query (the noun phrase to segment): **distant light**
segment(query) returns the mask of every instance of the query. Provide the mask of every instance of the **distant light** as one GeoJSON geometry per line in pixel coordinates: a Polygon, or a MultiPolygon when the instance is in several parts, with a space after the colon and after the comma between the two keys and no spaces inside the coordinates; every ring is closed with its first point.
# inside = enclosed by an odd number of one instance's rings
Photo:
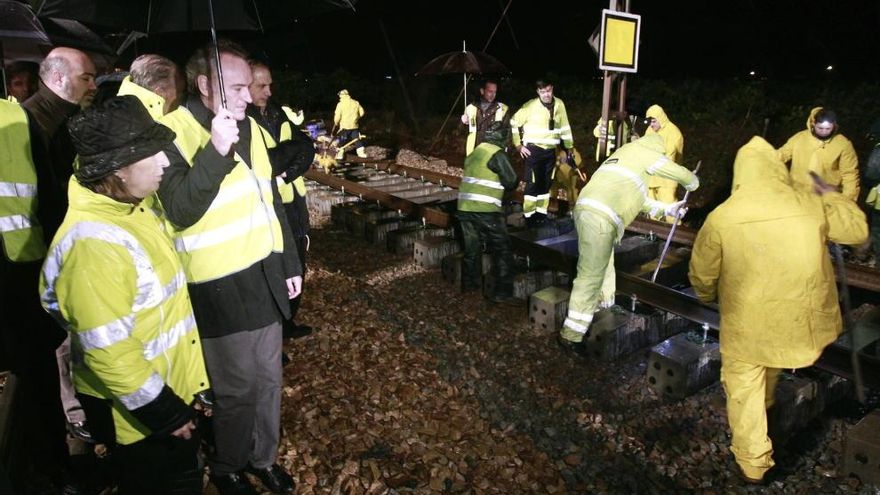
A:
{"type": "Polygon", "coordinates": [[[386,75],[385,78],[387,80],[391,80],[392,78],[392,76],[390,75],[386,75]]]}
{"type": "Polygon", "coordinates": [[[831,71],[833,70],[833,66],[832,65],[828,65],[826,68],[826,71],[831,71]]]}
{"type": "Polygon", "coordinates": [[[755,76],[756,74],[757,73],[753,70],[749,72],[750,77],[751,76],[755,76]]]}

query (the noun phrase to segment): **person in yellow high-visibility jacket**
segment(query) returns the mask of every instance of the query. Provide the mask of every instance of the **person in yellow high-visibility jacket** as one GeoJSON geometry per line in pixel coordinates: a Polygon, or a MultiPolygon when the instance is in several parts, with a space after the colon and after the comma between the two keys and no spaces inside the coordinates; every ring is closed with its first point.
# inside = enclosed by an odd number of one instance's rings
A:
{"type": "MultiPolygon", "coordinates": [[[[298,255],[304,279],[306,272],[306,255],[310,246],[309,234],[310,220],[306,200],[306,186],[302,175],[313,162],[315,153],[314,145],[310,138],[296,127],[304,121],[303,110],[294,111],[288,106],[279,106],[272,98],[272,77],[270,68],[261,62],[251,61],[250,65],[253,73],[253,81],[249,88],[253,104],[248,106],[247,114],[269,133],[276,142],[295,143],[294,150],[296,165],[293,170],[287,170],[275,176],[275,185],[280,195],[298,255]]],[[[303,290],[298,296],[290,300],[291,318],[282,320],[282,330],[284,338],[297,338],[309,335],[313,331],[309,325],[295,323],[301,303],[303,290]]],[[[286,354],[281,355],[286,360],[286,354]]]]}
{"type": "Polygon", "coordinates": [[[550,198],[549,192],[556,163],[555,150],[560,145],[570,153],[574,146],[572,131],[563,100],[554,97],[554,87],[548,80],[537,80],[535,86],[538,97],[528,101],[512,116],[510,123],[512,130],[512,143],[525,161],[524,174],[525,185],[523,211],[528,225],[538,225],[546,219],[550,198]]]}
{"type": "MultiPolygon", "coordinates": [[[[665,156],[675,163],[682,163],[684,140],[682,133],[676,125],[670,120],[662,107],[656,104],[649,107],[645,114],[650,126],[646,129],[646,135],[656,134],[663,138],[665,149],[665,156]]],[[[677,185],[675,181],[656,176],[651,179],[649,186],[649,198],[666,203],[675,202],[677,185]]],[[[674,221],[674,216],[665,216],[665,220],[670,224],[674,221]]],[[[664,215],[653,217],[662,221],[664,215]]]]}
{"type": "Polygon", "coordinates": [[[620,241],[626,228],[640,212],[674,214],[683,206],[683,202],[663,203],[649,197],[647,183],[654,175],[672,180],[689,190],[699,188],[699,180],[692,172],[668,159],[664,154],[663,139],[653,133],[621,147],[602,164],[579,194],[573,214],[578,235],[578,253],[577,276],[574,281],[567,315],[557,341],[564,347],[582,353],[584,349],[581,343],[587,334],[596,310],[601,307],[607,308],[614,304],[616,275],[613,260],[613,247],[620,241]]]}
{"type": "Polygon", "coordinates": [[[841,331],[842,324],[834,271],[827,250],[827,242],[857,245],[865,241],[868,231],[864,214],[856,204],[827,184],[817,184],[815,192],[802,192],[793,188],[786,168],[770,144],[756,136],[738,151],[734,164],[733,190],[730,197],[710,214],[697,236],[690,262],[689,277],[697,296],[704,302],[718,301],[720,312],[721,379],[727,396],[727,413],[732,435],[731,449],[746,481],[759,483],[774,463],[772,444],[767,435],[766,408],[772,404],[775,387],[780,370],[812,366],[826,346],[836,340],[841,331]]]}

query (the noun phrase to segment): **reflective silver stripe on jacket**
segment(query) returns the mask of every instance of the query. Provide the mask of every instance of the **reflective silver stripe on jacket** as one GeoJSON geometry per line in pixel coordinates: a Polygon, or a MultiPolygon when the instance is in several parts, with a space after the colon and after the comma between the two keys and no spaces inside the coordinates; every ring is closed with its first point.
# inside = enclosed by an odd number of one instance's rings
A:
{"type": "Polygon", "coordinates": [[[222,187],[208,209],[215,208],[233,202],[254,192],[254,186],[252,181],[248,178],[244,178],[240,181],[225,187],[222,187]]]}
{"type": "Polygon", "coordinates": [[[129,410],[137,409],[153,401],[159,394],[164,386],[164,382],[158,374],[154,372],[147,379],[144,384],[135,391],[130,394],[119,396],[120,402],[129,410]]]}
{"type": "Polygon", "coordinates": [[[85,351],[96,349],[103,349],[130,337],[134,326],[134,315],[131,314],[124,317],[101,326],[86,330],[77,332],[74,337],[80,344],[81,348],[85,351]]]}
{"type": "Polygon", "coordinates": [[[67,328],[67,324],[60,312],[55,286],[65,256],[78,240],[93,239],[121,246],[127,250],[132,259],[137,275],[136,285],[138,289],[131,310],[132,314],[158,305],[165,299],[165,291],[153,269],[150,259],[142,247],[132,234],[114,225],[85,221],[76,223],[53,248],[47,256],[43,269],[43,275],[46,281],[46,288],[41,297],[42,303],[53,316],[67,328]]]}
{"type": "Polygon", "coordinates": [[[663,156],[651,164],[646,170],[647,174],[653,175],[667,162],[670,160],[667,157],[663,156]]]}
{"type": "Polygon", "coordinates": [[[503,206],[502,205],[502,201],[499,199],[491,197],[491,196],[474,193],[459,192],[458,197],[459,200],[468,200],[487,203],[493,204],[499,207],[503,206]]]}
{"type": "Polygon", "coordinates": [[[196,328],[196,322],[193,314],[192,312],[156,338],[144,343],[144,357],[148,360],[152,360],[156,357],[162,354],[176,345],[178,341],[188,334],[196,328]]]}
{"type": "Polygon", "coordinates": [[[9,232],[31,228],[32,224],[31,220],[27,217],[22,215],[14,215],[8,216],[0,217],[0,232],[9,232]]]}
{"type": "Polygon", "coordinates": [[[576,204],[588,206],[605,214],[616,224],[618,231],[618,237],[620,237],[624,231],[624,226],[621,219],[613,209],[602,203],[591,198],[579,198],[576,204]]]}
{"type": "Polygon", "coordinates": [[[6,182],[0,182],[0,197],[33,197],[37,195],[37,186],[33,184],[6,182]]]}
{"type": "Polygon", "coordinates": [[[174,242],[177,252],[190,252],[220,244],[245,234],[251,230],[258,228],[270,223],[270,219],[267,213],[255,207],[249,216],[214,229],[203,232],[175,238],[174,242]]]}
{"type": "Polygon", "coordinates": [[[504,188],[500,182],[483,179],[476,178],[474,177],[466,176],[461,179],[461,182],[483,186],[495,189],[503,190],[504,188]]]}

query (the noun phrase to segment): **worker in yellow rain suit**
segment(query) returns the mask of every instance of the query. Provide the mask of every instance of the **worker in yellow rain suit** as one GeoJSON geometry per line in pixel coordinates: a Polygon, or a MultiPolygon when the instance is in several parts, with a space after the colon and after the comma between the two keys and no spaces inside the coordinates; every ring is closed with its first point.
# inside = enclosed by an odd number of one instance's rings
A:
{"type": "Polygon", "coordinates": [[[825,182],[841,189],[844,196],[854,201],[858,198],[860,186],[857,155],[850,140],[839,133],[836,113],[820,106],[812,109],[807,121],[807,128],[791,137],[778,151],[778,156],[783,163],[791,162],[790,173],[793,185],[796,189],[810,191],[812,187],[812,181],[809,175],[810,171],[817,173],[825,182]]]}
{"type": "Polygon", "coordinates": [[[828,241],[854,245],[864,242],[868,234],[865,216],[854,203],[827,185],[816,188],[819,194],[796,191],[790,184],[788,173],[771,145],[757,136],[739,150],[734,163],[734,183],[732,195],[709,215],[695,242],[688,274],[698,297],[704,301],[718,300],[720,311],[720,349],[722,357],[721,377],[727,396],[727,412],[732,434],[732,450],[747,482],[759,482],[774,464],[772,445],[767,435],[766,409],[772,401],[779,370],[812,366],[825,347],[836,339],[842,328],[834,272],[825,246],[828,241]]]}
{"type": "MultiPolygon", "coordinates": [[[[573,147],[570,153],[562,149],[558,149],[556,155],[556,163],[549,194],[551,198],[557,198],[560,189],[565,191],[566,199],[570,203],[570,207],[573,207],[574,202],[577,198],[579,190],[578,183],[583,172],[578,173],[583,163],[581,154],[573,147]]],[[[587,175],[583,175],[585,181],[587,175]]]]}
{"type": "MultiPolygon", "coordinates": [[[[655,104],[648,108],[646,115],[649,125],[645,135],[656,134],[663,138],[665,147],[665,156],[675,163],[681,163],[683,154],[684,138],[679,128],[670,121],[663,108],[655,104]]],[[[676,201],[676,194],[677,184],[672,180],[654,176],[649,184],[649,197],[660,202],[670,203],[676,201]]],[[[670,223],[674,222],[674,217],[666,215],[666,221],[670,223]]],[[[653,217],[658,220],[662,220],[663,216],[653,217]]]]}
{"type": "Polygon", "coordinates": [[[623,146],[603,163],[580,193],[574,211],[575,224],[578,234],[578,264],[567,316],[560,334],[559,343],[565,348],[582,353],[582,342],[593,319],[593,314],[598,307],[609,307],[614,304],[615,278],[613,259],[613,248],[622,238],[625,228],[641,211],[672,215],[683,206],[683,202],[663,203],[649,198],[647,184],[651,177],[656,176],[670,179],[690,190],[695,190],[699,185],[699,180],[693,173],[665,157],[663,139],[656,135],[650,135],[623,146]]]}
{"type": "Polygon", "coordinates": [[[351,145],[356,149],[357,156],[363,158],[367,157],[364,148],[363,143],[359,140],[360,134],[358,127],[358,123],[360,119],[364,114],[364,110],[358,101],[350,97],[349,93],[345,88],[338,93],[339,101],[335,109],[334,116],[334,128],[338,128],[337,140],[338,142],[338,148],[336,159],[341,161],[344,157],[345,149],[343,146],[354,140],[351,145]]]}
{"type": "Polygon", "coordinates": [[[600,116],[592,133],[597,139],[595,155],[596,161],[601,162],[599,137],[606,136],[606,144],[605,157],[610,156],[614,151],[617,145],[616,131],[618,121],[622,130],[621,143],[626,145],[630,140],[630,126],[625,112],[615,112],[609,118],[607,126],[600,116]]]}

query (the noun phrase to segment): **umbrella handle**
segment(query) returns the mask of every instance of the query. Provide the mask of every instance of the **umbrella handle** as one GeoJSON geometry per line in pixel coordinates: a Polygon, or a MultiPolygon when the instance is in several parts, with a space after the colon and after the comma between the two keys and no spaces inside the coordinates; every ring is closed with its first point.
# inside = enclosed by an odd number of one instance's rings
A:
{"type": "Polygon", "coordinates": [[[227,109],[227,103],[222,72],[219,49],[215,25],[215,19],[213,5],[213,0],[209,0],[208,3],[211,27],[210,30],[214,51],[217,72],[217,76],[222,109],[227,109]]]}

